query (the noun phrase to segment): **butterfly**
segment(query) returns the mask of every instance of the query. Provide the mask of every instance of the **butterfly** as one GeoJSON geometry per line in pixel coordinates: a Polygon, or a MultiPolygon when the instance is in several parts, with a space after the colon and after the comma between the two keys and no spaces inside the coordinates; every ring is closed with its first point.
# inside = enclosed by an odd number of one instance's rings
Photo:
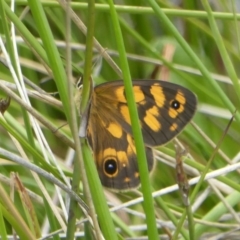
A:
{"type": "MultiPolygon", "coordinates": [[[[132,132],[129,111],[127,103],[123,81],[120,80],[101,84],[93,88],[90,99],[90,102],[85,115],[85,123],[80,128],[84,126],[88,143],[92,149],[95,161],[101,182],[105,187],[116,190],[126,190],[136,188],[140,185],[140,179],[137,160],[135,144],[132,132]]],[[[196,110],[197,103],[197,99],[194,93],[187,89],[179,85],[165,81],[155,80],[132,80],[133,89],[139,117],[140,124],[144,142],[148,166],[148,170],[151,171],[154,165],[154,156],[151,148],[165,144],[178,135],[192,118],[196,110]]]]}

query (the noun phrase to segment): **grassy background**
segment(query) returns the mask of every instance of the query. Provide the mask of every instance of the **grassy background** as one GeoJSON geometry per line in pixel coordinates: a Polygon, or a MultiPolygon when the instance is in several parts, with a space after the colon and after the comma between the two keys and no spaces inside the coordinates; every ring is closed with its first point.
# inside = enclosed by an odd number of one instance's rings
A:
{"type": "MultiPolygon", "coordinates": [[[[236,112],[234,120],[230,123],[233,112],[239,109],[239,44],[238,5],[233,1],[216,1],[210,7],[207,0],[192,4],[185,0],[180,6],[172,5],[167,1],[158,1],[160,9],[154,1],[126,1],[125,5],[117,5],[116,8],[132,79],[148,79],[157,65],[163,61],[170,71],[169,81],[177,83],[190,89],[199,97],[198,110],[193,120],[178,138],[189,154],[183,158],[185,171],[190,182],[189,200],[192,208],[184,206],[181,194],[176,186],[175,149],[173,142],[155,149],[156,167],[151,176],[151,185],[150,190],[155,192],[154,203],[155,213],[151,215],[157,222],[157,234],[163,239],[173,238],[196,239],[222,236],[225,239],[232,239],[239,234],[236,230],[239,224],[239,163],[239,146],[240,114],[236,112]],[[175,46],[175,51],[171,62],[165,63],[162,50],[167,43],[175,46]],[[208,172],[213,179],[206,181],[193,180],[198,176],[204,177],[208,172]]],[[[68,195],[55,187],[48,177],[29,171],[28,166],[13,163],[17,155],[46,171],[70,188],[70,177],[72,177],[73,148],[73,123],[76,119],[71,109],[72,98],[68,90],[69,81],[66,72],[67,65],[66,48],[66,11],[55,1],[16,1],[15,13],[10,11],[9,2],[1,0],[1,19],[0,30],[3,43],[9,55],[9,62],[4,51],[0,57],[0,93],[3,98],[13,93],[6,91],[10,88],[17,93],[22,99],[12,96],[11,105],[0,120],[1,124],[0,153],[1,159],[0,184],[0,234],[4,240],[13,233],[13,227],[21,239],[37,239],[59,230],[53,239],[60,239],[61,234],[67,231],[67,239],[71,239],[75,232],[79,237],[85,232],[85,239],[100,239],[100,229],[107,239],[121,238],[126,239],[144,237],[154,240],[154,234],[146,230],[156,226],[145,214],[142,203],[142,190],[120,193],[114,193],[104,189],[109,207],[120,208],[115,212],[107,215],[106,201],[98,184],[96,174],[91,174],[88,178],[93,204],[85,191],[82,196],[82,184],[80,184],[80,195],[88,205],[94,204],[98,215],[99,229],[93,211],[88,211],[89,215],[82,212],[77,204],[70,206],[78,221],[86,220],[86,214],[94,220],[89,224],[80,224],[75,229],[75,220],[67,221],[69,201],[68,195]],[[24,93],[19,93],[26,86],[32,107],[38,113],[30,112],[41,122],[40,127],[33,123],[26,110],[24,93]],[[22,76],[35,86],[25,83],[21,85],[17,83],[22,76]],[[10,20],[14,23],[15,33],[11,32],[10,20]],[[17,51],[12,47],[15,43],[17,47],[17,51]],[[17,71],[18,63],[22,71],[17,71]],[[4,150],[8,150],[9,156],[5,154],[4,150]],[[114,226],[119,230],[117,235],[114,226]]],[[[86,3],[73,3],[72,8],[81,21],[94,30],[94,36],[103,48],[101,52],[94,46],[93,59],[85,57],[86,38],[77,19],[71,26],[71,44],[72,52],[71,63],[74,78],[78,78],[83,71],[85,62],[89,64],[95,84],[120,79],[119,72],[104,59],[106,52],[126,73],[127,67],[122,67],[122,60],[118,53],[119,44],[116,38],[120,37],[116,31],[117,23],[113,21],[113,12],[104,1],[99,1],[95,8],[95,27],[89,23],[86,3]]],[[[85,164],[92,163],[84,147],[85,164]]],[[[75,168],[75,175],[81,176],[82,172],[75,168]]],[[[73,183],[78,190],[78,183],[74,178],[73,183]]],[[[95,171],[90,164],[90,171],[95,171]]]]}

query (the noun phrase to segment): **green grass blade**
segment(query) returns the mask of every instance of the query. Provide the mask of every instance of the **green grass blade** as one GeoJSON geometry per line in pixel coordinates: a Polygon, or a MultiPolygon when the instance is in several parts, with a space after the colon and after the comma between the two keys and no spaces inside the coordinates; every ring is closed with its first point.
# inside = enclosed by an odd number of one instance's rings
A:
{"type": "Polygon", "coordinates": [[[49,62],[52,72],[54,78],[57,85],[60,96],[63,103],[64,111],[66,115],[67,119],[71,118],[70,117],[70,114],[68,106],[68,102],[67,85],[67,80],[65,71],[58,51],[54,42],[54,39],[49,25],[47,20],[41,3],[37,0],[31,0],[29,1],[28,2],[30,7],[34,18],[45,49],[49,62]]]}
{"type": "MultiPolygon", "coordinates": [[[[234,106],[230,100],[214,79],[212,78],[207,69],[203,64],[202,62],[189,46],[172,23],[171,22],[163,11],[157,4],[154,0],[148,0],[149,6],[150,4],[160,21],[166,25],[168,29],[173,35],[182,47],[191,58],[201,72],[203,76],[204,77],[205,77],[212,86],[212,87],[218,94],[220,98],[224,104],[232,113],[236,110],[234,106]]],[[[237,121],[240,122],[240,115],[239,112],[236,116],[237,121]]]]}
{"type": "Polygon", "coordinates": [[[123,74],[123,78],[125,87],[125,91],[129,108],[131,122],[133,134],[135,142],[138,162],[139,169],[141,182],[144,199],[143,205],[146,216],[146,220],[148,228],[147,233],[148,231],[148,239],[159,239],[158,232],[156,227],[155,212],[154,214],[153,200],[151,194],[150,182],[149,177],[147,161],[146,156],[145,149],[141,132],[140,127],[136,105],[134,97],[134,94],[132,86],[130,73],[128,64],[126,56],[124,44],[120,27],[117,15],[112,1],[108,0],[109,4],[111,13],[112,20],[116,37],[117,46],[119,51],[119,56],[122,70],[123,74]]]}

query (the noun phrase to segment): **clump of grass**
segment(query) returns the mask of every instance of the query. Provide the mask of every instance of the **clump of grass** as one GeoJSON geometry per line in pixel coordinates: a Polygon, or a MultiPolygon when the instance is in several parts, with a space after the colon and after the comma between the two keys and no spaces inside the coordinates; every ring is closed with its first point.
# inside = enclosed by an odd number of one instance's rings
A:
{"type": "MultiPolygon", "coordinates": [[[[60,239],[66,231],[70,240],[74,236],[101,239],[101,233],[104,237],[135,238],[147,236],[150,240],[155,229],[160,237],[192,239],[226,237],[233,238],[238,228],[239,170],[239,126],[240,116],[238,111],[239,101],[239,38],[237,5],[232,2],[222,4],[218,2],[211,6],[206,1],[193,5],[185,1],[182,6],[174,6],[164,2],[148,1],[140,7],[130,1],[125,5],[115,5],[116,13],[103,0],[96,4],[94,11],[96,23],[89,23],[89,9],[86,3],[71,2],[71,6],[74,12],[67,12],[72,19],[71,30],[68,43],[71,48],[71,62],[73,78],[78,78],[80,74],[86,72],[83,65],[87,62],[95,84],[118,79],[127,71],[128,66],[121,63],[125,58],[123,53],[119,58],[119,43],[116,38],[122,38],[130,72],[131,79],[149,79],[156,67],[163,64],[169,71],[169,81],[177,83],[191,89],[198,97],[198,110],[193,120],[177,138],[189,154],[182,157],[184,171],[188,179],[190,188],[185,206],[177,186],[175,165],[176,159],[173,142],[155,149],[156,164],[148,191],[153,193],[154,212],[147,216],[143,206],[143,199],[149,194],[141,189],[122,193],[114,193],[104,189],[105,199],[102,187],[96,184],[98,180],[94,164],[90,164],[86,180],[90,186],[90,197],[94,198],[93,205],[85,193],[86,184],[75,180],[78,173],[77,166],[72,176],[75,145],[72,124],[76,119],[70,106],[68,87],[75,82],[67,77],[66,70],[70,60],[66,56],[66,27],[65,20],[66,10],[57,3],[49,1],[43,2],[36,1],[16,2],[15,10],[11,12],[8,2],[0,1],[1,31],[1,42],[0,87],[2,97],[11,96],[11,105],[0,119],[1,126],[0,221],[0,234],[4,240],[15,232],[23,239],[33,239],[56,233],[53,238],[60,239]],[[74,219],[70,218],[68,209],[69,195],[57,186],[51,178],[59,180],[69,189],[73,188],[81,198],[77,204],[70,204],[74,219]],[[90,29],[94,29],[93,54],[92,60],[85,55],[86,31],[84,24],[90,29]],[[167,62],[162,51],[166,44],[171,44],[175,49],[171,60],[167,62]],[[19,157],[32,163],[49,174],[43,175],[40,170],[30,168],[29,163],[15,162],[19,157]],[[93,206],[96,210],[100,229],[94,215],[93,206]],[[112,214],[105,215],[108,210],[106,202],[112,214]],[[115,31],[119,21],[121,29],[115,31]]],[[[92,161],[91,153],[84,150],[85,166],[87,161],[92,161]]]]}

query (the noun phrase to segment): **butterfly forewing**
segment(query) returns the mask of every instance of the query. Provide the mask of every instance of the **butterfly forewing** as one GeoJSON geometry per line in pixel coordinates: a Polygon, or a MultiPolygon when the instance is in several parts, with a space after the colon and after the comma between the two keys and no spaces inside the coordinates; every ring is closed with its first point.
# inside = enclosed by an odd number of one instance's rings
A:
{"type": "MultiPolygon", "coordinates": [[[[144,81],[139,90],[145,97],[143,101],[137,103],[139,117],[141,124],[142,132],[145,144],[151,146],[156,146],[164,144],[169,141],[182,131],[182,130],[191,119],[193,117],[196,107],[196,98],[194,94],[190,91],[178,85],[167,82],[151,81],[144,81]]],[[[134,85],[139,83],[134,82],[134,85]]]]}
{"type": "MultiPolygon", "coordinates": [[[[182,131],[182,130],[191,119],[195,113],[197,100],[195,95],[192,92],[185,88],[175,84],[163,81],[151,80],[135,80],[133,83],[133,87],[143,136],[145,144],[149,146],[156,146],[164,144],[169,141],[182,131]]],[[[131,123],[123,83],[122,81],[116,81],[114,82],[106,83],[98,86],[95,88],[97,104],[102,105],[98,107],[100,108],[104,107],[110,114],[114,115],[114,119],[123,127],[126,132],[132,134],[131,123]]]]}

